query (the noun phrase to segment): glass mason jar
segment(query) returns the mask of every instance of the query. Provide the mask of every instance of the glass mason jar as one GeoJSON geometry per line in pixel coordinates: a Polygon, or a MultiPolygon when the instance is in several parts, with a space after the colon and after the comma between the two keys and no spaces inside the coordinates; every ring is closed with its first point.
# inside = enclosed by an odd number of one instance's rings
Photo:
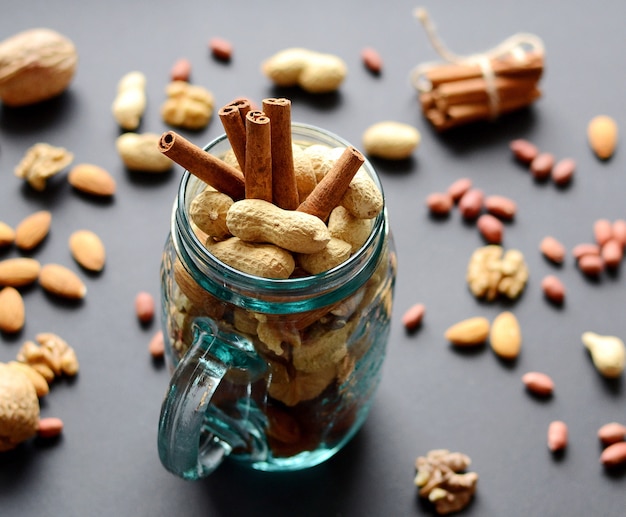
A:
{"type": "MultiPolygon", "coordinates": [[[[162,463],[170,472],[187,479],[198,479],[211,473],[226,456],[263,471],[287,471],[311,467],[328,459],[349,441],[366,419],[380,376],[388,338],[396,267],[395,253],[385,208],[373,220],[371,233],[364,245],[345,262],[323,273],[286,279],[268,279],[244,273],[212,257],[194,231],[189,214],[190,203],[207,185],[185,171],[173,209],[170,234],[166,243],[161,267],[162,310],[167,362],[173,374],[162,406],[158,434],[158,448],[162,463]]],[[[350,144],[334,134],[312,126],[293,123],[291,132],[294,143],[346,147],[350,144]]],[[[221,158],[231,147],[225,134],[207,145],[205,151],[221,158]]],[[[379,179],[367,159],[362,166],[382,192],[379,179]]]]}

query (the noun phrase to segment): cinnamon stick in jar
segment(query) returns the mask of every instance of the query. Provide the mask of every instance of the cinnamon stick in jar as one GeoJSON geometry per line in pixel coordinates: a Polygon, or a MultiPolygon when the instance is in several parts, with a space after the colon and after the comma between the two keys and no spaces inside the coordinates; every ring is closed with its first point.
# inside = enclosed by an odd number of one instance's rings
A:
{"type": "Polygon", "coordinates": [[[237,201],[243,199],[245,194],[245,186],[243,174],[235,168],[190,142],[182,136],[173,131],[169,131],[162,134],[159,143],[159,151],[187,170],[196,177],[237,201]]]}
{"type": "Polygon", "coordinates": [[[245,118],[242,118],[238,106],[232,103],[230,103],[219,110],[218,114],[224,128],[225,132],[241,170],[245,172],[246,133],[245,124],[245,118]]]}
{"type": "Polygon", "coordinates": [[[361,152],[351,146],[346,148],[340,157],[308,196],[297,208],[296,210],[314,215],[324,221],[328,219],[330,213],[340,202],[347,190],[354,176],[365,161],[365,159],[361,152]]]}
{"type": "Polygon", "coordinates": [[[246,132],[245,167],[244,173],[245,183],[245,197],[264,200],[271,203],[273,195],[272,180],[272,165],[270,119],[261,111],[249,111],[246,116],[246,132]]]}
{"type": "Polygon", "coordinates": [[[262,101],[263,112],[270,118],[271,132],[272,180],[273,203],[281,208],[289,210],[294,210],[298,207],[299,201],[296,178],[294,168],[291,129],[291,101],[284,98],[267,98],[262,101]]]}

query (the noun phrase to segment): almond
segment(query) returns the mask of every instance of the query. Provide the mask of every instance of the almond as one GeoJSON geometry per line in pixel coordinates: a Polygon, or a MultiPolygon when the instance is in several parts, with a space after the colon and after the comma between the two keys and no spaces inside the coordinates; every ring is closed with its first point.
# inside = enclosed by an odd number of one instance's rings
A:
{"type": "Polygon", "coordinates": [[[15,239],[15,231],[7,224],[1,221],[0,222],[0,247],[7,246],[13,243],[15,239]]]}
{"type": "Polygon", "coordinates": [[[504,359],[513,359],[518,356],[521,348],[522,339],[520,327],[517,319],[511,311],[506,311],[499,314],[494,320],[491,325],[491,329],[489,337],[492,350],[500,357],[504,359]]]}
{"type": "Polygon", "coordinates": [[[446,330],[444,335],[446,339],[455,345],[462,346],[470,346],[484,343],[489,335],[490,325],[488,320],[483,317],[473,317],[461,321],[453,325],[446,330]]]}
{"type": "Polygon", "coordinates": [[[101,240],[94,232],[87,230],[79,230],[72,233],[69,239],[69,248],[74,259],[84,268],[90,271],[98,272],[102,270],[104,266],[106,258],[106,253],[105,248],[101,240]]]}
{"type": "Polygon", "coordinates": [[[86,293],[86,287],[80,278],[72,271],[64,266],[57,264],[47,264],[41,268],[39,276],[39,283],[45,290],[57,296],[70,299],[83,299],[86,293]]]}
{"type": "Polygon", "coordinates": [[[89,164],[78,164],[71,169],[68,175],[68,181],[73,187],[85,193],[97,196],[111,196],[115,193],[116,187],[116,183],[113,177],[104,169],[95,165],[89,164]]]}
{"type": "Polygon", "coordinates": [[[622,424],[615,422],[611,422],[604,425],[599,429],[597,434],[599,439],[605,445],[609,445],[613,443],[622,442],[626,440],[626,426],[622,424]]]}
{"type": "Polygon", "coordinates": [[[605,115],[600,115],[593,118],[589,123],[587,129],[587,135],[590,146],[598,158],[605,160],[612,156],[616,148],[618,136],[618,126],[614,119],[605,115]]]}
{"type": "Polygon", "coordinates": [[[23,250],[31,250],[41,243],[48,234],[51,223],[51,214],[47,209],[33,213],[21,221],[16,228],[15,233],[15,242],[16,246],[23,250]]]}
{"type": "Polygon", "coordinates": [[[36,259],[21,257],[19,258],[6,259],[0,262],[0,285],[18,287],[33,283],[38,278],[41,268],[40,264],[36,259]]]}
{"type": "Polygon", "coordinates": [[[522,381],[530,392],[536,395],[544,396],[548,396],[552,394],[554,389],[554,381],[547,375],[540,372],[528,372],[522,376],[522,381]]]}
{"type": "Polygon", "coordinates": [[[23,299],[19,292],[13,287],[8,286],[0,290],[0,331],[7,333],[15,333],[19,331],[23,328],[25,320],[25,309],[23,299]]]}

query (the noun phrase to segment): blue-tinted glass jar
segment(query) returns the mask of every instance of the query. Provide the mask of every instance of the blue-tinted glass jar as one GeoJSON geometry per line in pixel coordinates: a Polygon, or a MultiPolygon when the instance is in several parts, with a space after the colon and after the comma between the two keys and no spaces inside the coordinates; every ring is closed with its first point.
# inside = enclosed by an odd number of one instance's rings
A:
{"type": "MultiPolygon", "coordinates": [[[[366,420],[379,381],[389,333],[396,263],[396,259],[385,208],[372,221],[372,232],[363,246],[342,264],[323,273],[279,280],[258,277],[241,272],[211,256],[191,222],[189,209],[192,199],[207,186],[186,171],[182,178],[162,262],[162,310],[167,360],[173,374],[163,403],[159,425],[158,446],[162,464],[173,473],[187,479],[197,479],[211,473],[226,456],[264,471],[287,471],[311,467],[328,459],[345,445],[366,420]]],[[[310,125],[292,124],[292,140],[307,145],[320,144],[332,147],[348,147],[348,143],[336,135],[310,125]]],[[[211,142],[204,150],[220,158],[231,148],[225,135],[211,142]]],[[[363,167],[382,193],[380,181],[368,160],[363,167]]]]}

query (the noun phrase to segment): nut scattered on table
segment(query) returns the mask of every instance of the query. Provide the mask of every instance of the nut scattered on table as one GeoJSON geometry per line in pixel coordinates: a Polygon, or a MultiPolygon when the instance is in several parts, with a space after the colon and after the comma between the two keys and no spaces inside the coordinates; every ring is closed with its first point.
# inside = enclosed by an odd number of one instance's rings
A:
{"type": "Polygon", "coordinates": [[[417,471],[414,482],[419,489],[420,497],[426,498],[434,504],[435,509],[438,514],[444,515],[460,511],[469,504],[475,492],[478,479],[478,474],[474,472],[465,472],[472,461],[467,455],[457,452],[451,452],[445,449],[430,450],[426,456],[417,457],[415,465],[417,471]]]}
{"type": "Polygon", "coordinates": [[[42,191],[45,189],[47,180],[65,169],[72,161],[75,155],[64,148],[60,147],[56,147],[46,143],[38,143],[29,148],[20,162],[15,169],[15,175],[26,180],[32,188],[38,191],[42,191]]]}
{"type": "Polygon", "coordinates": [[[198,130],[206,127],[212,117],[214,105],[214,97],[212,93],[202,86],[196,85],[192,85],[185,81],[173,81],[166,88],[167,99],[163,104],[161,108],[161,114],[164,122],[172,126],[179,127],[191,130],[198,130]]]}
{"type": "Polygon", "coordinates": [[[5,364],[0,363],[0,452],[13,449],[20,443],[34,436],[37,432],[39,419],[39,402],[35,388],[26,375],[22,372],[5,364]]]}
{"type": "Polygon", "coordinates": [[[419,131],[411,125],[394,121],[383,121],[372,125],[365,130],[362,137],[364,151],[370,156],[391,160],[401,160],[409,158],[413,152],[419,145],[421,138],[419,131]]]}
{"type": "Polygon", "coordinates": [[[168,157],[163,155],[158,149],[158,143],[161,135],[153,133],[143,133],[141,134],[129,132],[119,136],[116,141],[116,148],[119,155],[127,168],[134,171],[160,173],[170,170],[173,166],[173,162],[168,157]]]}
{"type": "Polygon", "coordinates": [[[0,42],[0,97],[5,105],[15,107],[25,106],[47,100],[60,94],[66,90],[74,76],[78,60],[78,56],[74,43],[65,36],[53,30],[45,28],[36,28],[23,31],[0,42]]]}
{"type": "Polygon", "coordinates": [[[510,249],[505,252],[500,245],[488,245],[476,249],[471,256],[466,273],[466,280],[471,291],[477,298],[483,298],[489,301],[494,301],[499,295],[515,300],[524,290],[529,274],[523,255],[519,250],[510,249]]]}
{"type": "Polygon", "coordinates": [[[118,82],[117,93],[111,108],[115,119],[123,130],[134,131],[139,127],[141,120],[146,108],[146,76],[141,72],[135,70],[124,75],[118,82]]]}

